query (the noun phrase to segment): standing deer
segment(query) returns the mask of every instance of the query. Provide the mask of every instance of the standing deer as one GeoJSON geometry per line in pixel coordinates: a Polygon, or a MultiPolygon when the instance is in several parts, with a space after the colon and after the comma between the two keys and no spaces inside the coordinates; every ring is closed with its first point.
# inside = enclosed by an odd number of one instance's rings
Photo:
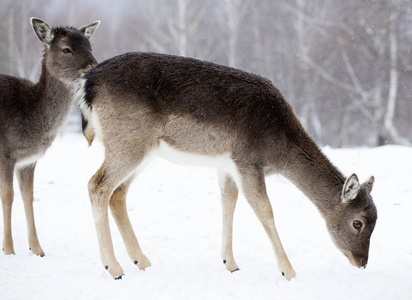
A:
{"type": "Polygon", "coordinates": [[[280,272],[289,280],[296,275],[283,248],[276,229],[271,205],[265,188],[265,174],[280,173],[293,182],[317,207],[325,219],[327,227],[336,245],[356,267],[363,268],[367,265],[370,240],[377,218],[377,211],[370,195],[374,181],[373,177],[361,185],[355,173],[346,179],[322,153],[303,128],[289,104],[269,80],[235,69],[193,59],[159,54],[138,52],[121,55],[105,61],[86,73],[78,82],[77,100],[82,110],[84,134],[90,145],[95,137],[101,139],[105,148],[105,161],[88,183],[88,187],[103,267],[117,280],[123,276],[123,270],[115,258],[108,219],[109,206],[132,261],[142,270],[150,266],[150,262],[142,252],[130,222],[126,208],[126,194],[133,179],[143,168],[153,155],[158,155],[177,162],[201,164],[214,167],[218,170],[223,205],[222,259],[229,271],[237,271],[238,267],[233,257],[232,242],[233,217],[239,187],[262,224],[273,246],[280,272]]]}
{"type": "Polygon", "coordinates": [[[0,193],[2,201],[4,221],[4,234],[3,249],[6,254],[15,254],[12,237],[11,222],[12,205],[14,196],[13,185],[13,176],[15,170],[24,203],[28,232],[29,247],[34,254],[44,256],[44,253],[39,243],[35,225],[33,209],[33,186],[34,172],[37,160],[45,153],[55,138],[59,129],[67,118],[73,102],[74,82],[79,77],[87,70],[97,63],[93,56],[89,40],[100,23],[99,21],[78,29],[71,27],[51,27],[41,19],[31,18],[31,25],[38,39],[45,44],[41,75],[38,84],[26,80],[5,75],[0,75],[0,193]]]}

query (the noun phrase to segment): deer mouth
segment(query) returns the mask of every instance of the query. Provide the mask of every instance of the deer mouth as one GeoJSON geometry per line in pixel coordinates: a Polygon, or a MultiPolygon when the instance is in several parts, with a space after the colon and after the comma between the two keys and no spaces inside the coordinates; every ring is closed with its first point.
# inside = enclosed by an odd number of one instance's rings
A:
{"type": "Polygon", "coordinates": [[[82,76],[88,71],[94,67],[92,66],[94,66],[98,63],[94,63],[92,64],[88,64],[86,67],[79,70],[80,76],[82,76]]]}
{"type": "Polygon", "coordinates": [[[362,257],[360,256],[356,256],[351,253],[353,252],[347,251],[345,254],[352,265],[356,267],[361,269],[365,269],[367,265],[367,258],[362,257]]]}
{"type": "Polygon", "coordinates": [[[89,66],[87,68],[81,69],[79,71],[80,76],[82,76],[93,67],[89,66]]]}

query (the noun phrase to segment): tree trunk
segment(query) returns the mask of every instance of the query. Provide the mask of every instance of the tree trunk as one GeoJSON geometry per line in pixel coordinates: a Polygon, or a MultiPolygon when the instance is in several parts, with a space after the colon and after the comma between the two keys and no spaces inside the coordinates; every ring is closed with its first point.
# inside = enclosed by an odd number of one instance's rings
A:
{"type": "Polygon", "coordinates": [[[179,0],[178,3],[178,8],[179,12],[178,17],[178,38],[179,36],[178,47],[179,55],[184,56],[186,56],[187,52],[187,38],[186,17],[186,13],[187,5],[186,0],[179,0]]]}
{"type": "Polygon", "coordinates": [[[390,17],[389,24],[389,32],[390,54],[390,72],[389,91],[388,95],[387,108],[384,120],[384,128],[380,135],[379,140],[380,145],[387,143],[388,134],[394,142],[398,144],[402,144],[402,142],[393,123],[395,115],[397,98],[398,88],[398,50],[397,37],[395,23],[399,14],[396,10],[392,10],[390,17]]]}

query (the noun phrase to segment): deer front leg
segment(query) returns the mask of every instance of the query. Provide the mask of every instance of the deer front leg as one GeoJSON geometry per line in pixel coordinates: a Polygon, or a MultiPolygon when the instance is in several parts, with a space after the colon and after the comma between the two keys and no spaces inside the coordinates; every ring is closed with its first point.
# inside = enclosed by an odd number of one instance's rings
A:
{"type": "Polygon", "coordinates": [[[146,268],[151,266],[150,260],[143,254],[133,229],[127,212],[126,202],[126,198],[127,192],[131,182],[132,182],[132,178],[130,178],[118,187],[113,193],[110,200],[110,207],[112,215],[120,232],[130,258],[141,270],[145,270],[146,268]]]}
{"type": "Polygon", "coordinates": [[[222,244],[221,255],[223,262],[228,270],[232,272],[239,270],[238,266],[234,258],[233,253],[232,245],[233,233],[233,218],[237,200],[238,198],[238,189],[235,183],[230,175],[226,173],[220,173],[219,171],[218,175],[219,179],[219,183],[221,191],[222,207],[222,244]]]}
{"type": "Polygon", "coordinates": [[[39,243],[35,224],[33,206],[33,187],[35,164],[17,170],[17,176],[24,204],[26,217],[26,221],[28,233],[29,249],[35,254],[39,256],[43,256],[45,255],[39,243]]]}
{"type": "Polygon", "coordinates": [[[116,279],[121,279],[124,274],[120,265],[115,258],[109,223],[108,216],[108,208],[110,197],[115,185],[111,182],[110,173],[106,171],[104,162],[103,164],[93,177],[90,180],[88,186],[92,209],[93,216],[99,245],[101,260],[106,270],[116,279]]]}
{"type": "Polygon", "coordinates": [[[277,261],[278,267],[284,277],[288,280],[294,278],[296,274],[285,252],[279,237],[275,226],[273,213],[271,204],[267,195],[263,172],[257,171],[248,171],[242,174],[242,187],[246,198],[262,224],[273,246],[277,261]]]}
{"type": "Polygon", "coordinates": [[[11,220],[12,206],[14,197],[13,184],[13,180],[14,164],[12,164],[7,161],[0,161],[0,194],[2,202],[3,212],[4,229],[3,250],[6,255],[15,254],[13,243],[12,234],[11,220]]]}

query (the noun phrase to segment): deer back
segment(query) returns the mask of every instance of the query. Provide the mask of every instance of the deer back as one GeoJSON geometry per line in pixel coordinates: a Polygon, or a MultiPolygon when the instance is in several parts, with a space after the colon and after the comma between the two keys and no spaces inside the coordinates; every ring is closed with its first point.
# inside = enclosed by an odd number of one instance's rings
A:
{"type": "MultiPolygon", "coordinates": [[[[122,55],[103,62],[86,74],[82,83],[81,103],[86,124],[92,111],[104,106],[98,114],[99,119],[111,119],[113,134],[121,132],[129,132],[132,127],[152,130],[154,135],[178,150],[212,156],[230,152],[234,160],[254,160],[264,167],[269,165],[274,159],[278,160],[282,157],[292,131],[298,131],[302,129],[290,106],[270,81],[259,76],[231,68],[193,59],[161,54],[136,52],[122,55]],[[126,116],[136,124],[131,125],[130,121],[119,123],[119,127],[114,126],[113,120],[119,115],[126,116]],[[149,121],[152,126],[143,126],[149,121]],[[100,99],[95,102],[96,96],[100,99]]],[[[106,134],[111,129],[105,128],[106,134]]]]}

